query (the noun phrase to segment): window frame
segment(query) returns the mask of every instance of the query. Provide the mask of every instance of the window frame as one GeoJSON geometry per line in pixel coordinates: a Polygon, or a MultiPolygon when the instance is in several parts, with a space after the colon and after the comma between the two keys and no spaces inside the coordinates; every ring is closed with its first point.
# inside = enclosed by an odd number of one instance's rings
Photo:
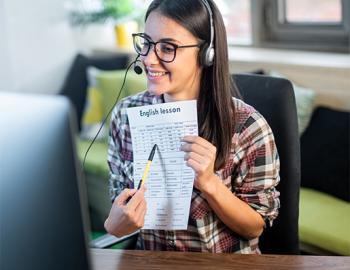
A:
{"type": "Polygon", "coordinates": [[[346,0],[342,0],[342,20],[341,24],[335,23],[290,23],[286,21],[281,21],[279,10],[279,3],[285,3],[285,0],[251,0],[252,14],[252,18],[253,46],[279,48],[296,49],[341,52],[350,53],[350,1],[346,0]]]}

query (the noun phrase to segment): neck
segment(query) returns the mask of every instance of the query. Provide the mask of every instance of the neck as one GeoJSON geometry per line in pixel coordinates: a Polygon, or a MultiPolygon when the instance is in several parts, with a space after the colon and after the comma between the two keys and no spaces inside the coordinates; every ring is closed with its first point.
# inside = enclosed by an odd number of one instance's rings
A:
{"type": "Polygon", "coordinates": [[[177,101],[192,100],[196,100],[198,97],[198,93],[196,94],[191,95],[185,94],[187,95],[170,95],[166,93],[164,95],[164,102],[173,102],[177,101]]]}

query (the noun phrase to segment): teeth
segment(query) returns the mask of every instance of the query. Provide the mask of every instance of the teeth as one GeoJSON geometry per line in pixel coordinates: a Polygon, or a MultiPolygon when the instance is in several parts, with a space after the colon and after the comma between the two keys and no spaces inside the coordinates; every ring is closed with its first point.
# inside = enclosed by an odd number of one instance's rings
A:
{"type": "Polygon", "coordinates": [[[165,74],[165,72],[153,72],[150,71],[148,72],[149,74],[150,75],[154,77],[158,77],[161,76],[165,74]]]}

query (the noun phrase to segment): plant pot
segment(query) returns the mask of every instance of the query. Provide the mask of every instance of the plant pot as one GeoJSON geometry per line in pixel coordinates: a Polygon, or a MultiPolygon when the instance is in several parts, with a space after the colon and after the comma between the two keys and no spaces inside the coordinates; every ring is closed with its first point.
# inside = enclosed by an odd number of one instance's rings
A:
{"type": "Polygon", "coordinates": [[[132,38],[132,33],[136,33],[138,30],[138,26],[137,22],[133,21],[127,21],[129,22],[119,23],[115,25],[116,43],[116,44],[118,48],[128,49],[132,49],[133,45],[132,38]]]}

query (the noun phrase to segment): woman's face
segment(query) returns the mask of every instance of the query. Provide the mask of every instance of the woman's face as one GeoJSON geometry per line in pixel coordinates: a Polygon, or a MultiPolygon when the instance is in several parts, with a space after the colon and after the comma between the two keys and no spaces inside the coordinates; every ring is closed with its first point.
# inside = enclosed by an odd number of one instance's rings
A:
{"type": "MultiPolygon", "coordinates": [[[[160,61],[154,52],[154,48],[152,45],[147,56],[141,56],[141,60],[144,65],[148,81],[148,91],[156,95],[164,94],[165,100],[170,101],[197,99],[199,91],[200,84],[201,68],[198,63],[198,55],[199,47],[181,48],[176,49],[176,56],[173,62],[167,63],[160,61]]],[[[162,15],[156,11],[152,11],[148,17],[145,24],[145,33],[152,42],[165,41],[165,40],[180,46],[185,45],[191,45],[198,44],[198,41],[190,32],[175,21],[162,15]]]]}

